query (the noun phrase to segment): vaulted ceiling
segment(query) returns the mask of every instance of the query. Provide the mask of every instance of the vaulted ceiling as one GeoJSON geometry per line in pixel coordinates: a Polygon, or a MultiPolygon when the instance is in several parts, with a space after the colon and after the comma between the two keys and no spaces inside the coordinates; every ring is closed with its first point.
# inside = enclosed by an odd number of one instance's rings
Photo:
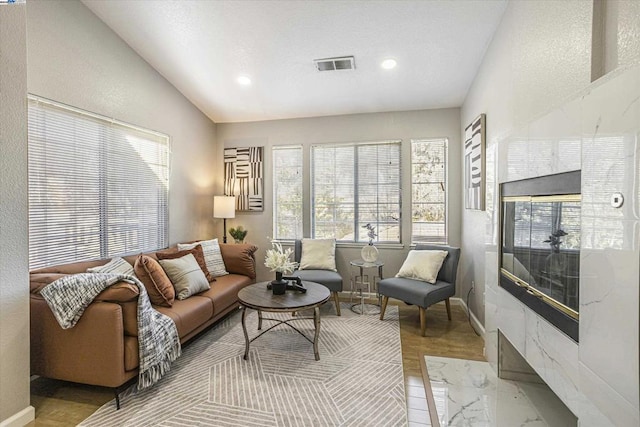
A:
{"type": "Polygon", "coordinates": [[[456,107],[462,104],[506,6],[505,0],[469,1],[458,0],[442,1],[226,1],[182,0],[113,1],[83,0],[86,5],[140,55],[211,119],[216,122],[234,122],[358,113],[456,107]],[[313,59],[350,55],[355,57],[355,69],[318,72],[313,59]],[[398,63],[394,69],[382,69],[381,62],[391,57],[398,63]],[[244,85],[237,83],[238,76],[248,77],[252,83],[244,85]]]}

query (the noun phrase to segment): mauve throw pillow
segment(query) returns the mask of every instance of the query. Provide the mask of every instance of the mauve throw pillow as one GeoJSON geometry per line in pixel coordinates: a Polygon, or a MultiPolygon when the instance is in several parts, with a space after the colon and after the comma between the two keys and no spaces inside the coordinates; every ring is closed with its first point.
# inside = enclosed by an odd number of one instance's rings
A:
{"type": "Polygon", "coordinates": [[[140,255],[135,262],[134,269],[136,275],[146,288],[151,303],[158,306],[171,307],[175,299],[175,290],[169,278],[159,263],[151,257],[144,255],[140,255]]]}
{"type": "Polygon", "coordinates": [[[172,259],[181,258],[189,254],[193,255],[208,281],[212,282],[216,280],[214,276],[210,273],[206,265],[204,254],[202,247],[203,246],[199,244],[192,249],[179,250],[179,251],[170,253],[166,253],[160,252],[156,253],[158,260],[167,259],[172,259]]]}
{"type": "Polygon", "coordinates": [[[257,250],[257,246],[250,244],[219,244],[222,256],[225,260],[225,265],[228,272],[231,273],[245,275],[254,280],[256,276],[254,254],[257,250]]]}

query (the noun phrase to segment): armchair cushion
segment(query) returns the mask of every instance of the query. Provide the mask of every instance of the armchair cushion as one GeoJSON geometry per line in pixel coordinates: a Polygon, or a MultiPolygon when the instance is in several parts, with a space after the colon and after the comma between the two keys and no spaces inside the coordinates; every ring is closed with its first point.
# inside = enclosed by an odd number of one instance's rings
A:
{"type": "Polygon", "coordinates": [[[434,283],[436,279],[443,262],[447,255],[447,251],[437,250],[410,250],[402,266],[396,276],[404,278],[413,279],[430,283],[434,283]]]}
{"type": "Polygon", "coordinates": [[[438,302],[454,296],[455,292],[455,286],[449,282],[437,281],[432,284],[423,281],[405,278],[396,277],[384,279],[378,283],[379,293],[420,307],[427,307],[438,302]]]}
{"type": "Polygon", "coordinates": [[[302,247],[299,270],[325,270],[336,271],[335,253],[336,243],[335,239],[302,239],[302,247]]]}

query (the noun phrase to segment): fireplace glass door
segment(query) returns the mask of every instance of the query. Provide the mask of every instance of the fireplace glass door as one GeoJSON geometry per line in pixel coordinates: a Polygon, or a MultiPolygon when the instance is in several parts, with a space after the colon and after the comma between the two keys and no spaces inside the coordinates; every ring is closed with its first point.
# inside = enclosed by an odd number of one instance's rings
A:
{"type": "Polygon", "coordinates": [[[578,318],[579,302],[580,227],[580,194],[573,195],[543,196],[520,196],[503,198],[502,239],[502,272],[511,277],[519,286],[527,288],[532,293],[574,318],[578,318]]]}

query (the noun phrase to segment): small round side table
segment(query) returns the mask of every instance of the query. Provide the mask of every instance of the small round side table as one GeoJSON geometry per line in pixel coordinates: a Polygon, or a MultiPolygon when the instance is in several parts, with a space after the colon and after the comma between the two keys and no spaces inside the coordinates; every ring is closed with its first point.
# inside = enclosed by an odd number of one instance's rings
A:
{"type": "Polygon", "coordinates": [[[372,262],[367,262],[360,259],[349,261],[353,271],[353,267],[358,267],[358,274],[352,275],[351,280],[351,296],[356,290],[359,294],[360,302],[352,305],[351,309],[354,313],[361,314],[380,314],[380,294],[377,295],[378,300],[378,304],[372,304],[363,302],[365,298],[363,292],[366,288],[367,294],[378,290],[377,283],[383,279],[383,270],[384,262],[379,260],[372,262]],[[367,269],[374,269],[373,274],[364,274],[367,269]]]}

